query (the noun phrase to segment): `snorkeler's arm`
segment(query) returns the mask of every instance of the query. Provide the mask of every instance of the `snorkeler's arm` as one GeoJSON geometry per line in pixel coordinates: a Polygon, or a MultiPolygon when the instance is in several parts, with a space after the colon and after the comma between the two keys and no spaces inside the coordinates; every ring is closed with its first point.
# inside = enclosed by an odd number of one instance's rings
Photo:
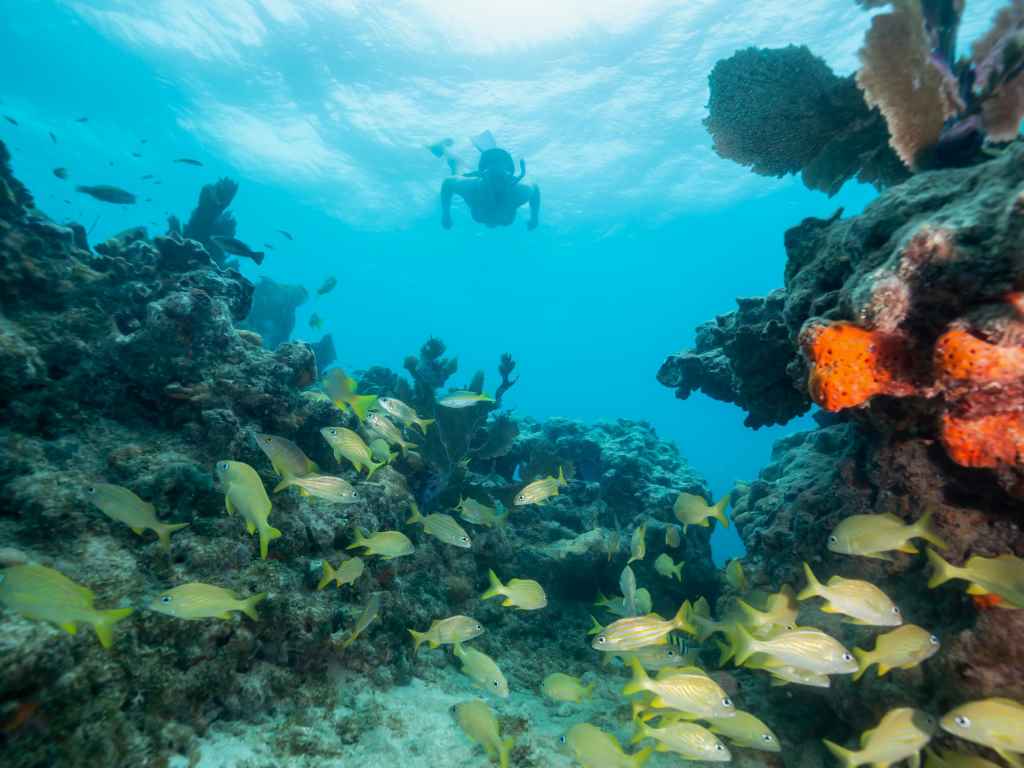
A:
{"type": "Polygon", "coordinates": [[[530,215],[528,222],[528,229],[533,230],[539,225],[539,213],[541,201],[541,193],[538,185],[532,185],[529,199],[530,215]]]}
{"type": "Polygon", "coordinates": [[[442,182],[441,191],[442,219],[442,227],[449,230],[452,226],[451,209],[452,198],[457,191],[458,181],[456,178],[447,178],[442,182]]]}

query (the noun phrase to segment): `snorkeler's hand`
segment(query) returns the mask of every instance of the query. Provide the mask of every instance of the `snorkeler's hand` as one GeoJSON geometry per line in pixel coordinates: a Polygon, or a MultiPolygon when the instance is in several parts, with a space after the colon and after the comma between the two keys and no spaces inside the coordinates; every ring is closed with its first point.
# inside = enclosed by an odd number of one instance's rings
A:
{"type": "Polygon", "coordinates": [[[444,211],[442,218],[442,227],[447,230],[451,229],[453,225],[452,217],[450,211],[444,211]]]}
{"type": "Polygon", "coordinates": [[[528,221],[527,226],[528,230],[534,230],[538,227],[539,221],[538,217],[531,217],[528,221]]]}

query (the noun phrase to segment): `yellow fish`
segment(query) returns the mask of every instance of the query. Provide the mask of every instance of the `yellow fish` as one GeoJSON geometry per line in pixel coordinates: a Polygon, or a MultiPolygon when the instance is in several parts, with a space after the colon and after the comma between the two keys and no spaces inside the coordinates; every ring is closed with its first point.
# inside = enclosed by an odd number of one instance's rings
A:
{"type": "MultiPolygon", "coordinates": [[[[630,651],[609,652],[604,654],[602,663],[607,663],[612,657],[617,657],[627,666],[635,659],[647,670],[656,671],[671,667],[680,667],[693,666],[697,659],[699,649],[684,650],[672,644],[649,646],[630,651]]],[[[598,631],[603,628],[598,627],[598,631]]]]}
{"type": "Polygon", "coordinates": [[[743,626],[737,626],[734,647],[737,665],[741,665],[755,653],[765,653],[785,665],[789,665],[818,674],[853,674],[859,669],[852,654],[835,639],[818,629],[802,628],[784,632],[770,639],[758,640],[752,637],[743,626]]]}
{"type": "Polygon", "coordinates": [[[474,406],[479,403],[493,403],[496,401],[490,396],[485,394],[469,391],[456,391],[440,399],[437,403],[443,407],[453,409],[462,409],[474,406]]]}
{"type": "Polygon", "coordinates": [[[732,759],[731,752],[714,734],[702,726],[695,723],[679,721],[663,727],[654,728],[644,723],[640,723],[632,740],[633,744],[648,738],[654,739],[657,743],[656,752],[673,752],[691,760],[711,762],[726,762],[732,759]]]}
{"type": "Polygon", "coordinates": [[[423,642],[427,642],[430,648],[434,649],[444,644],[452,644],[471,640],[483,634],[485,630],[482,624],[471,617],[463,615],[457,615],[445,619],[433,621],[427,631],[421,632],[412,629],[408,629],[414,641],[414,653],[416,653],[423,642]]]}
{"type": "Polygon", "coordinates": [[[326,427],[321,429],[321,434],[334,452],[335,460],[339,462],[344,458],[351,462],[357,473],[366,470],[368,480],[374,472],[384,464],[373,460],[369,448],[358,434],[344,427],[326,427]]]}
{"type": "Polygon", "coordinates": [[[585,686],[578,678],[562,673],[553,673],[546,676],[542,682],[541,689],[542,694],[551,700],[580,704],[583,700],[591,698],[596,685],[595,681],[585,686]]]}
{"type": "Polygon", "coordinates": [[[398,456],[397,452],[391,451],[387,441],[381,438],[376,438],[371,440],[368,446],[372,460],[383,465],[391,463],[398,456]]]}
{"type": "Polygon", "coordinates": [[[551,497],[559,495],[559,488],[567,486],[562,468],[560,466],[557,478],[552,476],[541,479],[535,480],[524,487],[516,496],[513,503],[517,506],[532,504],[541,504],[551,497]]]}
{"type": "Polygon", "coordinates": [[[665,530],[665,543],[667,547],[673,548],[677,548],[680,546],[681,540],[679,529],[677,525],[668,525],[665,530]]]}
{"type": "Polygon", "coordinates": [[[1018,756],[1024,749],[1024,704],[1005,698],[989,698],[960,705],[942,717],[940,724],[943,730],[957,737],[992,749],[1009,764],[1017,768],[1024,764],[1018,756]]]}
{"type": "Polygon", "coordinates": [[[514,607],[524,610],[537,610],[546,607],[547,603],[546,595],[540,584],[534,580],[512,579],[504,586],[493,570],[489,570],[490,588],[481,595],[482,601],[497,596],[502,596],[506,598],[501,604],[506,607],[514,607]]]}
{"type": "Polygon", "coordinates": [[[496,508],[489,507],[471,498],[460,498],[459,504],[455,508],[462,518],[468,522],[488,527],[501,527],[506,523],[508,516],[507,510],[504,514],[498,514],[496,508]]]}
{"type": "Polygon", "coordinates": [[[350,483],[342,478],[334,476],[314,474],[301,477],[290,476],[281,481],[275,489],[276,492],[292,486],[300,488],[304,495],[311,496],[333,502],[344,504],[356,503],[361,499],[360,495],[350,483]]]}
{"type": "Polygon", "coordinates": [[[944,750],[933,751],[929,747],[926,752],[925,768],[1002,768],[998,765],[978,755],[944,750]]]}
{"type": "Polygon", "coordinates": [[[471,549],[471,540],[464,529],[449,515],[441,513],[434,513],[423,517],[414,501],[412,505],[412,515],[407,519],[406,524],[422,524],[425,533],[434,537],[445,543],[461,548],[471,549]]]}
{"type": "Polygon", "coordinates": [[[154,530],[164,551],[170,550],[170,534],[187,527],[189,523],[172,524],[162,523],[157,519],[154,506],[142,500],[131,491],[121,486],[101,483],[86,488],[91,502],[107,516],[130,527],[134,534],[141,535],[145,529],[154,530]]]}
{"type": "Polygon", "coordinates": [[[267,597],[267,593],[260,593],[247,598],[240,598],[232,591],[213,585],[197,582],[192,582],[164,591],[149,604],[148,609],[184,620],[196,620],[208,618],[231,619],[230,612],[239,610],[254,620],[259,618],[255,606],[267,597]]]}
{"type": "Polygon", "coordinates": [[[404,426],[409,427],[414,425],[425,435],[429,425],[434,423],[435,419],[423,419],[419,417],[413,408],[402,401],[395,398],[382,397],[378,399],[378,405],[392,417],[399,420],[404,426]]]}
{"type": "Polygon", "coordinates": [[[634,675],[622,690],[623,695],[628,696],[643,692],[654,694],[649,706],[660,709],[665,708],[678,710],[694,715],[694,719],[710,717],[733,717],[736,711],[733,702],[716,682],[697,667],[691,667],[678,669],[668,668],[661,671],[655,680],[649,677],[638,660],[634,659],[629,663],[634,675]]]}
{"type": "MultiPolygon", "coordinates": [[[[319,471],[318,466],[294,443],[284,438],[272,435],[260,433],[253,433],[257,444],[271,462],[275,473],[285,481],[293,477],[302,477],[319,471]]],[[[274,488],[274,493],[287,486],[283,483],[274,488]]]]}
{"type": "Polygon", "coordinates": [[[498,759],[499,768],[508,768],[510,752],[514,743],[514,737],[501,738],[499,726],[494,713],[486,703],[479,699],[458,704],[454,708],[455,717],[460,727],[469,738],[482,746],[490,760],[498,759]]]}
{"type": "Polygon", "coordinates": [[[810,687],[829,688],[831,683],[830,678],[825,674],[815,672],[791,665],[781,665],[767,657],[760,661],[749,660],[743,665],[750,669],[758,669],[769,672],[772,676],[771,685],[776,687],[786,685],[791,683],[810,687]]]}
{"type": "Polygon", "coordinates": [[[1008,554],[992,558],[972,556],[963,567],[957,567],[948,563],[932,550],[928,548],[927,553],[928,559],[933,569],[933,574],[928,583],[929,588],[934,588],[950,580],[958,579],[970,582],[967,593],[971,595],[996,595],[1010,605],[1000,607],[1009,607],[1024,608],[1024,559],[1008,554]]]}
{"type": "Polygon", "coordinates": [[[936,720],[926,713],[910,708],[895,708],[885,714],[876,727],[862,733],[859,750],[848,750],[828,740],[823,740],[824,744],[840,762],[844,768],[855,768],[860,765],[887,766],[909,758],[917,763],[919,753],[929,742],[936,729],[936,720]]]}
{"type": "Polygon", "coordinates": [[[803,565],[808,584],[796,597],[801,601],[816,597],[825,599],[826,603],[821,610],[828,613],[840,613],[852,618],[855,624],[871,626],[897,626],[902,624],[902,616],[899,608],[879,589],[868,581],[846,579],[839,576],[832,576],[826,585],[821,585],[805,561],[803,565]]]}
{"type": "Polygon", "coordinates": [[[774,627],[794,629],[799,608],[795,595],[789,585],[784,585],[780,591],[769,596],[766,602],[765,611],[758,610],[743,600],[737,600],[738,609],[742,612],[745,625],[751,628],[755,636],[770,630],[774,627]]]}
{"type": "Polygon", "coordinates": [[[281,531],[271,526],[268,521],[272,506],[259,476],[253,468],[245,463],[232,461],[220,461],[217,465],[217,473],[225,494],[226,508],[229,514],[240,513],[250,535],[259,532],[261,558],[267,559],[269,543],[282,535],[281,531]]]}
{"type": "Polygon", "coordinates": [[[729,521],[725,514],[725,510],[728,506],[731,496],[727,494],[714,505],[708,505],[704,497],[693,494],[681,492],[676,499],[673,510],[676,517],[683,525],[684,535],[690,525],[696,525],[707,528],[710,524],[709,519],[713,518],[719,521],[723,527],[729,528],[729,521]]]}
{"type": "Polygon", "coordinates": [[[688,619],[690,605],[688,601],[682,604],[673,619],[667,620],[654,613],[641,616],[622,618],[608,625],[592,640],[592,647],[600,651],[624,651],[635,650],[646,646],[666,644],[669,633],[674,630],[684,631],[694,636],[697,632],[688,619]]]}
{"type": "Polygon", "coordinates": [[[635,610],[631,610],[625,597],[617,598],[608,598],[600,594],[595,604],[620,617],[628,617],[649,614],[652,608],[652,599],[649,591],[645,588],[637,588],[634,596],[635,610]]]}
{"type": "Polygon", "coordinates": [[[417,444],[405,440],[401,432],[393,423],[380,413],[375,411],[368,414],[365,421],[367,428],[379,435],[390,444],[399,446],[403,456],[407,455],[408,449],[417,447],[417,444]]]}
{"type": "Polygon", "coordinates": [[[939,638],[920,627],[912,624],[906,624],[876,638],[874,650],[870,652],[857,648],[852,649],[860,667],[852,679],[858,680],[872,664],[878,664],[878,677],[885,676],[892,668],[911,669],[936,654],[940,647],[939,638]]]}
{"type": "Polygon", "coordinates": [[[464,648],[460,641],[455,641],[453,649],[453,653],[460,661],[462,665],[461,671],[474,681],[476,685],[501,698],[507,698],[509,694],[508,684],[498,665],[486,654],[472,648],[464,648]]]}
{"type": "Polygon", "coordinates": [[[717,718],[705,718],[712,733],[723,736],[736,746],[768,752],[780,752],[781,748],[778,738],[766,724],[750,713],[737,709],[733,717],[717,718]]]}
{"type": "Polygon", "coordinates": [[[930,526],[931,513],[927,512],[915,523],[909,525],[897,516],[890,514],[870,514],[849,516],[840,522],[828,537],[827,548],[833,552],[887,560],[891,559],[885,552],[896,551],[917,555],[918,549],[910,543],[912,539],[921,538],[943,549],[946,545],[930,526]]]}
{"type": "Polygon", "coordinates": [[[671,557],[664,552],[655,559],[654,567],[657,573],[667,578],[675,578],[681,582],[682,576],[682,570],[685,562],[681,560],[678,564],[674,563],[671,557]]]}
{"type": "Polygon", "coordinates": [[[615,736],[603,731],[588,723],[579,723],[571,727],[567,734],[560,737],[560,742],[583,768],[641,768],[649,759],[655,749],[648,747],[640,750],[632,755],[625,753],[615,736]]]}
{"type": "Polygon", "coordinates": [[[326,559],[322,561],[323,576],[317,586],[317,590],[322,590],[333,580],[337,588],[353,583],[364,573],[364,561],[358,557],[352,557],[345,560],[335,570],[326,559]]]}
{"type": "Polygon", "coordinates": [[[339,650],[343,650],[353,643],[379,615],[381,603],[380,593],[373,593],[369,599],[367,604],[347,638],[339,645],[339,650]]]}
{"type": "Polygon", "coordinates": [[[748,584],[740,559],[736,558],[729,561],[725,569],[725,578],[727,583],[734,588],[742,592],[747,590],[748,584]]]}
{"type": "Polygon", "coordinates": [[[364,555],[376,555],[385,560],[390,560],[395,558],[413,554],[415,550],[411,541],[403,533],[396,531],[385,531],[376,533],[366,539],[361,531],[357,529],[355,535],[355,541],[346,548],[350,549],[361,547],[365,548],[364,555]]]}
{"type": "Polygon", "coordinates": [[[637,560],[641,560],[645,557],[646,551],[645,535],[646,533],[646,522],[636,528],[633,533],[631,539],[631,555],[626,565],[637,560]]]}
{"type": "Polygon", "coordinates": [[[620,532],[616,530],[609,535],[606,541],[607,553],[607,558],[609,562],[618,554],[621,542],[621,536],[620,532]]]}
{"type": "Polygon", "coordinates": [[[0,571],[0,602],[13,611],[28,619],[50,622],[71,635],[77,634],[77,626],[79,622],[91,625],[104,648],[110,648],[113,643],[113,630],[116,624],[134,611],[130,608],[99,610],[93,606],[95,596],[91,590],[74,582],[54,569],[32,563],[10,566],[0,571]]]}
{"type": "Polygon", "coordinates": [[[367,414],[377,401],[377,395],[356,395],[357,385],[356,381],[347,376],[341,369],[335,368],[327,372],[322,383],[324,391],[338,409],[343,410],[350,408],[356,415],[360,422],[364,421],[367,414]]]}

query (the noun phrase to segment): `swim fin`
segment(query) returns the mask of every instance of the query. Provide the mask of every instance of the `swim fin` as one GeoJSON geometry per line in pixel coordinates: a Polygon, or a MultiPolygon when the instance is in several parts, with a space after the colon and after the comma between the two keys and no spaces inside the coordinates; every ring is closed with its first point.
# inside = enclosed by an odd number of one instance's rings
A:
{"type": "Polygon", "coordinates": [[[471,143],[482,153],[498,147],[496,141],[490,130],[486,130],[476,136],[471,138],[471,143]]]}

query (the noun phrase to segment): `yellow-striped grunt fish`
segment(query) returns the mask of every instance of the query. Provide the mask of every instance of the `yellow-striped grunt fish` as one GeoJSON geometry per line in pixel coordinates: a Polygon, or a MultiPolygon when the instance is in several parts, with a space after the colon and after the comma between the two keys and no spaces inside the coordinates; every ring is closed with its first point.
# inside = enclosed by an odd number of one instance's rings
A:
{"type": "Polygon", "coordinates": [[[737,665],[741,665],[756,653],[764,653],[785,665],[789,665],[812,672],[829,675],[834,674],[854,674],[859,667],[852,654],[835,639],[818,629],[802,628],[784,632],[770,639],[760,640],[753,638],[743,626],[737,626],[733,643],[737,665]]]}
{"type": "Polygon", "coordinates": [[[627,565],[631,562],[644,559],[646,552],[646,522],[635,528],[631,538],[630,555],[627,565]]]}
{"type": "Polygon", "coordinates": [[[753,659],[747,661],[744,666],[750,669],[758,669],[769,672],[772,677],[771,685],[775,687],[791,684],[822,688],[829,688],[831,683],[828,675],[804,669],[791,665],[780,665],[769,657],[758,661],[753,659]]]}
{"type": "MultiPolygon", "coordinates": [[[[647,670],[656,671],[671,667],[682,667],[693,666],[696,662],[700,648],[685,649],[670,643],[663,645],[648,646],[631,651],[613,651],[602,654],[602,663],[607,664],[610,659],[617,657],[628,667],[634,658],[647,670]]],[[[603,629],[598,626],[597,631],[603,629]]]]}
{"type": "Polygon", "coordinates": [[[150,610],[185,620],[196,620],[209,618],[230,619],[232,611],[241,611],[255,621],[259,618],[255,606],[267,597],[267,593],[259,593],[247,598],[241,598],[234,592],[217,586],[198,582],[192,582],[164,591],[148,605],[150,610]]]}
{"type": "Polygon", "coordinates": [[[495,403],[494,398],[486,394],[469,391],[457,391],[449,394],[439,400],[438,404],[443,407],[453,409],[462,409],[474,406],[480,403],[495,403]]]}
{"type": "Polygon", "coordinates": [[[615,598],[609,598],[599,593],[595,606],[602,607],[617,616],[624,617],[643,615],[650,613],[652,608],[652,600],[649,590],[642,587],[635,590],[634,609],[632,611],[625,597],[615,598]]]}
{"type": "Polygon", "coordinates": [[[365,565],[363,560],[358,557],[351,557],[341,562],[336,570],[326,559],[322,561],[323,576],[317,586],[317,590],[322,590],[333,580],[337,588],[353,583],[363,574],[365,565]]]}
{"type": "Polygon", "coordinates": [[[382,465],[390,464],[398,455],[398,453],[390,450],[390,447],[386,440],[378,437],[371,440],[368,445],[372,461],[376,462],[382,465]]]}
{"type": "Polygon", "coordinates": [[[766,602],[765,611],[758,610],[743,600],[738,600],[737,605],[743,616],[743,623],[751,628],[753,635],[758,636],[769,631],[774,627],[789,629],[795,628],[799,606],[791,587],[784,585],[780,591],[769,596],[766,602]]]}
{"type": "Polygon", "coordinates": [[[425,533],[432,536],[445,543],[461,548],[471,549],[471,540],[467,533],[451,516],[441,513],[435,513],[425,516],[421,515],[418,506],[413,501],[411,516],[406,520],[406,524],[422,524],[425,533]]]}
{"type": "Polygon", "coordinates": [[[862,733],[859,750],[846,749],[828,740],[823,740],[824,744],[840,762],[844,768],[856,768],[861,765],[870,764],[874,766],[891,765],[910,758],[917,765],[919,753],[929,742],[937,727],[935,719],[926,713],[912,708],[895,708],[886,713],[876,727],[862,733]]]}
{"type": "Polygon", "coordinates": [[[345,649],[355,641],[379,615],[381,604],[380,593],[374,593],[370,597],[367,603],[348,636],[339,646],[339,650],[345,649]]]}
{"type": "Polygon", "coordinates": [[[674,548],[679,548],[681,541],[679,527],[675,525],[668,525],[665,530],[665,543],[667,547],[674,548]]]}
{"type": "Polygon", "coordinates": [[[683,560],[676,564],[668,554],[662,553],[655,559],[654,567],[657,573],[667,578],[674,578],[681,582],[682,578],[682,570],[685,562],[683,560]]]}
{"type": "Polygon", "coordinates": [[[962,704],[942,717],[940,723],[943,730],[959,738],[990,748],[1011,765],[1018,768],[1023,764],[1019,756],[1024,750],[1024,704],[1007,698],[989,698],[962,704]]]}
{"type": "Polygon", "coordinates": [[[544,696],[554,701],[579,703],[592,697],[596,682],[585,685],[577,678],[564,673],[551,673],[544,678],[541,685],[541,691],[544,696]]]}
{"type": "Polygon", "coordinates": [[[419,417],[413,408],[397,398],[382,397],[378,399],[378,405],[393,418],[401,422],[404,426],[409,427],[414,425],[425,435],[429,425],[434,423],[434,419],[423,419],[419,417]]]}
{"type": "Polygon", "coordinates": [[[994,595],[1002,600],[997,605],[1004,607],[1024,608],[1024,559],[1008,554],[987,558],[976,555],[971,557],[963,567],[956,567],[948,563],[932,550],[928,548],[927,555],[933,570],[933,574],[928,583],[929,588],[934,588],[950,580],[958,579],[969,582],[967,593],[971,595],[994,595]]]}
{"type": "Polygon", "coordinates": [[[484,633],[484,627],[480,622],[471,617],[463,615],[457,615],[445,619],[433,621],[429,628],[424,632],[408,629],[414,641],[414,653],[418,651],[421,644],[426,641],[430,648],[434,649],[444,644],[453,644],[457,642],[465,642],[473,639],[484,633]]]}
{"type": "Polygon", "coordinates": [[[383,415],[375,411],[368,414],[365,421],[367,428],[371,430],[392,445],[397,445],[400,449],[404,457],[410,448],[416,448],[417,444],[405,440],[400,430],[388,419],[383,415]]]}
{"type": "Polygon", "coordinates": [[[454,656],[462,663],[461,671],[471,679],[476,685],[501,698],[507,698],[509,694],[508,684],[498,665],[487,654],[472,648],[465,648],[460,641],[455,641],[453,649],[454,656]]]}
{"type": "Polygon", "coordinates": [[[373,460],[369,448],[358,434],[344,427],[326,427],[321,429],[321,434],[334,452],[335,460],[340,463],[342,458],[347,459],[358,472],[367,471],[367,479],[371,478],[373,473],[384,464],[373,460]]]}
{"type": "Polygon", "coordinates": [[[326,475],[315,474],[301,477],[290,476],[281,481],[275,489],[275,492],[294,486],[300,488],[306,495],[341,504],[350,504],[360,501],[360,496],[356,489],[347,481],[341,477],[326,475]]]}
{"type": "Polygon", "coordinates": [[[130,608],[100,610],[93,606],[95,595],[90,589],[76,583],[54,569],[34,563],[12,565],[0,571],[0,602],[13,611],[28,619],[52,623],[69,634],[76,635],[78,622],[91,625],[104,648],[110,648],[113,643],[113,630],[116,624],[134,611],[130,608]]]}
{"type": "Polygon", "coordinates": [[[473,700],[456,705],[453,709],[456,720],[463,731],[469,738],[482,746],[490,760],[498,760],[499,768],[508,768],[510,752],[514,743],[514,737],[501,738],[499,726],[494,713],[486,703],[480,700],[473,700]]]}
{"type": "Polygon", "coordinates": [[[541,504],[551,497],[559,495],[559,488],[567,486],[562,467],[559,467],[558,477],[551,476],[533,481],[524,487],[516,496],[513,503],[517,506],[532,504],[541,504]]]}
{"type": "Polygon", "coordinates": [[[892,550],[917,555],[918,549],[910,543],[912,539],[920,538],[944,549],[946,544],[931,527],[931,512],[926,512],[916,523],[908,524],[893,514],[874,514],[852,515],[842,520],[828,537],[827,547],[831,552],[887,560],[891,559],[886,553],[892,550]]]}
{"type": "Polygon", "coordinates": [[[641,616],[622,618],[608,625],[592,640],[592,647],[601,651],[625,651],[634,650],[648,646],[668,643],[667,636],[674,630],[679,630],[695,636],[697,632],[687,618],[691,604],[687,601],[682,604],[673,619],[667,621],[657,614],[652,613],[641,616]]]}
{"type": "Polygon", "coordinates": [[[676,517],[683,525],[684,535],[690,525],[709,527],[711,518],[718,520],[722,526],[728,528],[729,522],[725,514],[725,510],[730,502],[731,495],[727,494],[714,505],[709,505],[702,496],[680,492],[674,504],[673,511],[676,517]]]}
{"type": "Polygon", "coordinates": [[[725,578],[727,583],[734,588],[742,592],[746,591],[748,586],[746,577],[740,559],[736,558],[729,561],[726,566],[725,571],[725,578]]]}
{"type": "Polygon", "coordinates": [[[711,732],[717,735],[723,736],[736,746],[768,752],[780,752],[781,748],[778,738],[768,726],[758,718],[750,713],[737,709],[733,717],[719,718],[706,718],[711,732]]]}
{"type": "Polygon", "coordinates": [[[365,548],[364,556],[376,555],[385,560],[390,560],[395,558],[413,554],[415,550],[411,541],[403,533],[396,531],[385,531],[376,533],[366,539],[358,528],[355,533],[355,541],[346,548],[350,549],[361,547],[365,548]]]}
{"type": "Polygon", "coordinates": [[[797,595],[798,602],[819,596],[827,601],[821,610],[828,613],[840,613],[853,619],[852,623],[869,626],[898,626],[903,623],[900,610],[885,593],[869,582],[862,580],[845,579],[839,576],[832,576],[826,585],[820,584],[808,564],[804,561],[803,566],[808,585],[797,595]]]}
{"type": "Polygon", "coordinates": [[[641,768],[649,759],[655,750],[649,746],[633,754],[627,754],[622,748],[615,736],[587,723],[579,723],[572,726],[566,734],[560,737],[560,742],[563,746],[583,768],[641,768]]]}
{"type": "Polygon", "coordinates": [[[634,675],[621,691],[627,697],[644,691],[655,696],[649,703],[650,707],[661,709],[673,709],[686,712],[702,719],[708,717],[732,717],[735,713],[735,706],[722,688],[702,670],[696,667],[682,668],[668,668],[661,671],[655,679],[650,678],[638,660],[634,659],[629,663],[634,675]]]}
{"type": "Polygon", "coordinates": [[[322,385],[325,392],[339,410],[351,409],[361,423],[378,400],[376,395],[357,395],[357,382],[346,375],[343,370],[335,368],[328,371],[324,377],[322,385]]]}
{"type": "Polygon", "coordinates": [[[853,648],[853,653],[858,662],[859,668],[853,679],[858,680],[872,664],[878,664],[878,677],[886,675],[892,668],[907,669],[915,667],[937,653],[940,647],[940,641],[936,636],[916,625],[906,624],[887,633],[876,637],[874,650],[869,652],[858,648],[853,648]]]}
{"type": "Polygon", "coordinates": [[[643,722],[639,723],[631,742],[636,743],[648,738],[658,741],[657,752],[671,752],[682,756],[687,759],[708,762],[726,762],[732,759],[731,751],[710,731],[697,723],[678,721],[662,727],[654,728],[643,722]]]}
{"type": "Polygon", "coordinates": [[[506,584],[502,584],[493,570],[489,570],[488,574],[490,583],[490,588],[481,595],[482,601],[497,596],[505,596],[502,606],[518,608],[522,610],[537,610],[546,607],[547,603],[546,593],[537,581],[514,578],[506,584]]]}
{"type": "MultiPolygon", "coordinates": [[[[274,472],[285,481],[294,477],[301,477],[318,472],[319,468],[296,444],[284,438],[268,434],[254,433],[254,438],[257,444],[271,462],[274,472]]],[[[283,483],[274,488],[274,493],[287,486],[283,483]]]]}
{"type": "Polygon", "coordinates": [[[144,501],[128,489],[117,485],[98,483],[87,488],[87,494],[91,502],[107,516],[130,527],[135,534],[140,535],[147,529],[155,531],[163,551],[168,551],[170,547],[170,534],[187,527],[189,523],[172,524],[159,522],[154,506],[144,501]]]}
{"type": "Polygon", "coordinates": [[[926,750],[925,768],[1002,768],[997,763],[987,760],[979,755],[940,749],[933,751],[929,746],[926,750]]]}
{"type": "Polygon", "coordinates": [[[280,537],[281,531],[271,526],[268,521],[272,506],[259,476],[253,468],[245,463],[232,461],[219,461],[217,465],[217,474],[225,494],[225,503],[228,514],[240,513],[250,534],[259,533],[261,559],[267,559],[270,541],[280,537]]]}
{"type": "Polygon", "coordinates": [[[508,516],[508,510],[503,514],[498,514],[496,508],[489,507],[471,498],[460,498],[459,504],[455,508],[462,518],[468,522],[488,527],[501,527],[506,523],[508,516]]]}

